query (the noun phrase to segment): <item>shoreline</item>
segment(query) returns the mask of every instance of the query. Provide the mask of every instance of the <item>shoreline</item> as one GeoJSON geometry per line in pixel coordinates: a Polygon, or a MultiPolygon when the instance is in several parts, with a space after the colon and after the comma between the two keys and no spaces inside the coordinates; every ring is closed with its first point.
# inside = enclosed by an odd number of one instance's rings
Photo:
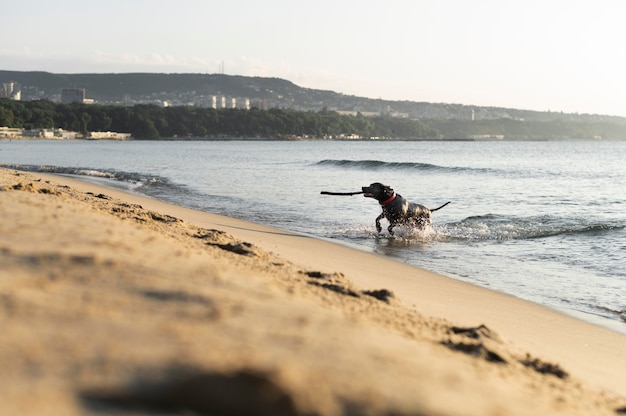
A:
{"type": "Polygon", "coordinates": [[[42,398],[59,387],[60,414],[85,414],[67,391],[84,385],[97,391],[88,401],[120,388],[148,370],[158,373],[155,379],[168,380],[156,364],[169,360],[168,368],[186,366],[211,370],[212,382],[225,385],[233,380],[214,377],[242,369],[269,370],[271,384],[280,386],[295,415],[313,411],[323,414],[340,414],[350,402],[363,406],[361,414],[410,414],[409,409],[420,409],[426,414],[502,414],[539,414],[590,414],[589,409],[602,409],[601,415],[626,413],[626,378],[626,336],[527,301],[453,279],[338,243],[182,207],[63,176],[0,169],[0,208],[4,217],[0,257],[12,272],[13,284],[0,286],[1,321],[8,323],[9,350],[24,367],[2,359],[0,370],[12,375],[13,387],[0,384],[0,396],[8,389],[8,409],[17,409],[28,394],[19,388],[29,386],[28,369],[36,362],[44,377],[30,406],[43,405],[42,398]],[[81,295],[74,307],[104,334],[115,335],[81,347],[77,358],[67,357],[59,364],[59,356],[43,350],[34,355],[28,336],[19,328],[22,323],[53,345],[84,336],[84,323],[69,319],[60,308],[35,316],[18,307],[27,300],[43,311],[49,306],[37,300],[51,294],[81,295]],[[93,354],[99,355],[106,370],[93,375],[93,354]],[[88,306],[103,292],[112,294],[99,308],[88,306]],[[191,320],[206,307],[213,323],[191,320]],[[68,382],[64,366],[82,368],[68,382]],[[40,286],[29,286],[28,280],[43,273],[40,286]],[[105,282],[118,275],[124,278],[110,286],[105,282]],[[127,298],[129,293],[143,293],[143,299],[127,298]],[[42,329],[52,325],[61,335],[42,329]],[[216,352],[202,348],[208,340],[216,352]],[[111,348],[94,354],[100,344],[111,348]],[[49,270],[61,267],[52,280],[49,270]],[[114,374],[121,362],[127,370],[114,374]],[[102,292],[90,292],[90,286],[101,287],[102,292]],[[231,304],[219,309],[226,298],[231,304]]]}
{"type": "MultiPolygon", "coordinates": [[[[430,271],[411,264],[392,259],[383,255],[375,253],[375,251],[367,247],[340,240],[336,240],[300,232],[293,232],[285,230],[280,230],[281,232],[293,234],[326,242],[362,252],[371,254],[388,259],[395,263],[399,262],[411,267],[443,276],[448,279],[461,282],[490,291],[513,297],[522,301],[531,303],[545,308],[551,311],[568,316],[574,319],[616,332],[622,335],[626,335],[626,327],[622,321],[572,309],[561,308],[554,306],[546,305],[519,297],[512,294],[472,283],[437,272],[430,271]]],[[[97,178],[86,177],[82,178],[80,175],[66,174],[50,174],[39,172],[36,174],[46,175],[59,176],[74,180],[80,183],[85,182],[106,189],[112,189],[120,192],[120,198],[124,195],[133,195],[140,198],[145,198],[155,200],[157,199],[119,187],[107,184],[108,179],[102,181],[97,178]]],[[[256,226],[276,229],[269,225],[250,223],[256,226]]],[[[233,221],[241,221],[245,223],[246,221],[240,218],[233,217],[233,221]]],[[[194,210],[180,205],[180,208],[194,210]]],[[[177,206],[177,205],[163,201],[166,204],[177,206]]],[[[208,214],[219,216],[221,215],[205,212],[208,214]]]]}

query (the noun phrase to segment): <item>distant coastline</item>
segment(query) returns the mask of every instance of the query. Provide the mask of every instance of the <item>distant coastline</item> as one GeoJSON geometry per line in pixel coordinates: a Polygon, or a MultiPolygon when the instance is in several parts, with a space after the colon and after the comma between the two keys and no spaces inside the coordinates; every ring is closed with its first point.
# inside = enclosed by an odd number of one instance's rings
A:
{"type": "Polygon", "coordinates": [[[129,133],[121,133],[108,131],[103,132],[98,131],[83,133],[52,128],[35,128],[31,129],[4,127],[0,125],[0,139],[17,140],[75,140],[79,139],[88,140],[131,140],[133,136],[129,133]]]}
{"type": "Polygon", "coordinates": [[[350,96],[335,92],[302,88],[284,79],[210,74],[165,74],[143,73],[117,74],[54,74],[46,72],[0,71],[0,81],[3,87],[0,96],[0,127],[32,129],[60,129],[77,132],[87,137],[88,132],[121,132],[130,134],[134,139],[195,138],[210,140],[260,138],[275,140],[527,140],[626,140],[626,118],[607,115],[569,113],[454,104],[384,100],[350,96]]]}
{"type": "Polygon", "coordinates": [[[443,120],[429,119],[415,120],[382,115],[378,116],[346,115],[327,110],[317,112],[282,109],[225,109],[197,108],[192,106],[176,107],[161,107],[153,105],[136,105],[131,107],[77,103],[65,104],[54,103],[47,100],[21,101],[0,98],[0,136],[31,136],[35,138],[58,139],[74,139],[83,138],[120,140],[137,139],[191,139],[218,140],[227,139],[304,140],[520,140],[626,140],[626,125],[615,122],[589,122],[556,120],[540,121],[500,119],[492,120],[443,120]]]}

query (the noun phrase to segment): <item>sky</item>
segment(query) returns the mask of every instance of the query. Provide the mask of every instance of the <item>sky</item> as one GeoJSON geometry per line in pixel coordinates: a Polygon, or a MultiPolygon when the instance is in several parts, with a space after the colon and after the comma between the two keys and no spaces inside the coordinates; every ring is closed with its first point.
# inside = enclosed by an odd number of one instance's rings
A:
{"type": "Polygon", "coordinates": [[[224,74],[284,78],[302,87],[329,90],[362,97],[527,109],[532,110],[626,116],[626,53],[621,43],[626,37],[622,0],[426,0],[343,0],[93,0],[0,0],[0,69],[62,73],[116,73],[139,72],[178,73],[220,73],[222,66],[224,74]]]}

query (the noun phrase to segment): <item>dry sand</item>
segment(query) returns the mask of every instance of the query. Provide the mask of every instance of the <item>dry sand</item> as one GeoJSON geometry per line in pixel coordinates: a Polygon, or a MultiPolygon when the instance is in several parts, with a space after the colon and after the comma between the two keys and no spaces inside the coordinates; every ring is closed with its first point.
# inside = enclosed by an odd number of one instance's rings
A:
{"type": "Polygon", "coordinates": [[[0,169],[0,415],[204,414],[229,415],[626,415],[626,336],[572,318],[534,304],[457,281],[371,254],[322,240],[184,208],[66,178],[0,169]]]}

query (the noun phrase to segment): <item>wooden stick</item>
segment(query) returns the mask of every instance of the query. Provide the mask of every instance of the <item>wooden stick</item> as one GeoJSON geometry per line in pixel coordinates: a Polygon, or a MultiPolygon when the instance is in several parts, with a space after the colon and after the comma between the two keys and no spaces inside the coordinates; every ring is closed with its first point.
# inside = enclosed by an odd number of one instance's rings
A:
{"type": "Polygon", "coordinates": [[[350,196],[365,193],[362,191],[356,192],[352,192],[342,193],[334,192],[322,191],[321,194],[324,195],[346,196],[350,196]]]}

